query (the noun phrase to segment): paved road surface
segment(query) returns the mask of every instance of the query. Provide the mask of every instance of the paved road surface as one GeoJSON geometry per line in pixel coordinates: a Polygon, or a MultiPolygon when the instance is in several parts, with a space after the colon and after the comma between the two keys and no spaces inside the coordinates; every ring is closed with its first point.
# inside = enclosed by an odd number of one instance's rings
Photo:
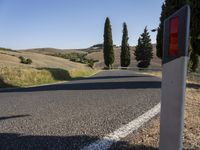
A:
{"type": "Polygon", "coordinates": [[[47,86],[24,89],[0,91],[0,149],[6,150],[7,149],[19,150],[46,149],[79,149],[99,139],[105,135],[110,133],[139,116],[157,104],[160,100],[160,91],[161,83],[159,79],[157,78],[145,75],[137,74],[131,71],[103,71],[92,77],[69,82],[64,84],[51,85],[47,86]]]}

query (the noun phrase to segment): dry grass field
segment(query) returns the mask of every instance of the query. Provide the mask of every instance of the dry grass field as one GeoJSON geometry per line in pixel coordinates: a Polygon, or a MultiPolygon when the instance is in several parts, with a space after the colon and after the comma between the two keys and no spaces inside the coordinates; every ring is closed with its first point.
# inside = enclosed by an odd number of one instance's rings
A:
{"type": "Polygon", "coordinates": [[[70,78],[86,76],[90,75],[94,73],[94,70],[83,64],[72,62],[68,60],[56,57],[41,54],[30,52],[21,51],[13,52],[15,51],[10,51],[0,50],[0,83],[1,87],[8,85],[9,86],[25,86],[43,84],[50,83],[58,81],[65,81],[70,79],[70,78]],[[32,60],[32,64],[24,64],[20,63],[20,59],[19,58],[20,56],[27,57],[25,58],[29,58],[32,60]]]}
{"type": "MultiPolygon", "coordinates": [[[[105,67],[104,63],[103,54],[103,49],[100,48],[96,49],[89,48],[87,49],[83,49],[65,50],[49,48],[42,48],[38,49],[34,49],[22,50],[25,52],[32,52],[36,53],[49,55],[61,53],[61,54],[68,53],[76,52],[77,53],[87,53],[86,59],[98,60],[99,61],[95,63],[94,68],[96,68],[101,69],[105,67]]],[[[160,59],[156,57],[156,48],[154,43],[153,45],[153,58],[151,62],[150,69],[161,68],[161,61],[160,59]]],[[[120,58],[121,48],[119,47],[114,47],[115,59],[114,65],[112,65],[116,68],[120,66],[120,58]]],[[[137,63],[135,59],[134,53],[135,47],[131,47],[131,62],[130,67],[134,67],[135,68],[137,67],[137,63]]]]}
{"type": "Polygon", "coordinates": [[[34,49],[21,50],[19,51],[26,52],[30,52],[42,54],[49,55],[58,53],[62,53],[61,54],[74,52],[81,53],[88,53],[84,50],[74,49],[75,50],[71,49],[63,49],[49,48],[36,48],[34,49]]]}

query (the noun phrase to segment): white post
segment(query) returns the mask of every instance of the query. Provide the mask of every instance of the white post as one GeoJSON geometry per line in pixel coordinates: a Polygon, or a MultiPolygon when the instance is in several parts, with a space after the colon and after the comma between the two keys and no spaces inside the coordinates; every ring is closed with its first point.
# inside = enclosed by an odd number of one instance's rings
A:
{"type": "Polygon", "coordinates": [[[189,39],[190,11],[190,6],[185,6],[176,12],[171,16],[165,20],[164,28],[163,59],[163,69],[162,86],[161,109],[161,117],[160,140],[160,150],[182,150],[182,137],[184,121],[184,107],[185,101],[186,79],[187,70],[188,48],[189,39]]]}

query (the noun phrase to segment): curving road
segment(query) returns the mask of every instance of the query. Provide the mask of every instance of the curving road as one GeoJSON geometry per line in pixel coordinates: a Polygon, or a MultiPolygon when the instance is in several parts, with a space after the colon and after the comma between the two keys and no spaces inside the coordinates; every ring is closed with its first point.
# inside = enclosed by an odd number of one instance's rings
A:
{"type": "Polygon", "coordinates": [[[69,82],[64,84],[60,84],[22,89],[13,89],[0,91],[0,149],[4,150],[9,149],[17,150],[48,149],[52,150],[67,149],[79,149],[99,139],[105,135],[112,132],[127,123],[141,115],[154,106],[160,101],[160,91],[161,83],[159,78],[135,73],[132,71],[103,71],[92,77],[69,82]]]}

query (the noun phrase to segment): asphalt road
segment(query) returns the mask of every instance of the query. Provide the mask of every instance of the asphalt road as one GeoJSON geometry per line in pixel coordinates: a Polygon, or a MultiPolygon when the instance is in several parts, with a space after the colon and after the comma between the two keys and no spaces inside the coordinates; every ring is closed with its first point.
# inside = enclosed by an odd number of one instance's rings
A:
{"type": "Polygon", "coordinates": [[[50,149],[54,150],[61,149],[79,149],[93,142],[110,133],[139,116],[157,104],[160,100],[160,90],[161,84],[160,79],[150,76],[138,74],[131,71],[103,71],[92,77],[81,79],[63,84],[50,85],[46,86],[23,89],[16,89],[0,91],[0,149],[4,150],[8,149],[19,150],[25,150],[40,149],[45,150],[50,149]]]}

